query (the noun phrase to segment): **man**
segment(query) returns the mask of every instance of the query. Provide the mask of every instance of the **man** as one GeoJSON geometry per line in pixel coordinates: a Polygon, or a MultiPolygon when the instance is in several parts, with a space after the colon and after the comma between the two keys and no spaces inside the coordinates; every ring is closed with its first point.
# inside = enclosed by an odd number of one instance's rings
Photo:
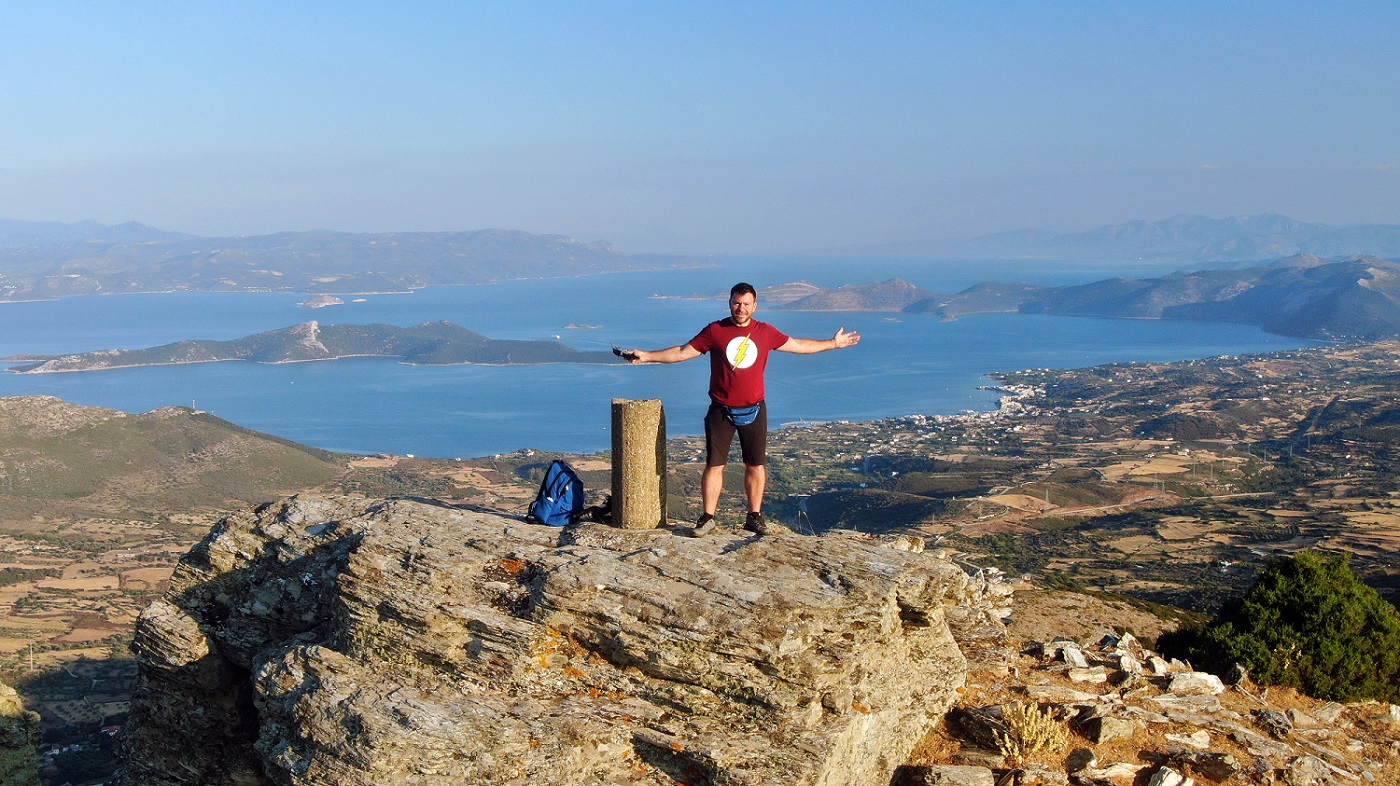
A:
{"type": "Polygon", "coordinates": [[[655,351],[629,350],[622,355],[632,363],[676,363],[709,353],[711,362],[709,395],[712,402],[705,418],[706,466],[701,479],[702,512],[692,533],[698,537],[712,531],[733,436],[738,433],[745,468],[744,481],[748,510],[744,529],[767,535],[776,525],[765,522],[761,512],[766,480],[766,445],[767,417],[763,374],[770,351],[809,354],[853,346],[861,340],[859,334],[838,329],[830,340],[789,337],[771,325],[754,319],[757,292],[751,284],[741,282],[732,288],[728,302],[730,317],[710,323],[686,344],[655,351]]]}

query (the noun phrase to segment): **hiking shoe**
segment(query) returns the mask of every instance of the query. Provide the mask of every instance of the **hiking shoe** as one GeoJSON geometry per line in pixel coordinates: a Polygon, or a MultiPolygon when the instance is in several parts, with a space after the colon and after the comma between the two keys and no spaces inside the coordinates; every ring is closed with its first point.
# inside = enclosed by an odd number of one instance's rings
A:
{"type": "Polygon", "coordinates": [[[691,532],[691,537],[702,537],[713,531],[716,527],[715,518],[712,514],[704,513],[697,521],[691,532]]]}
{"type": "Polygon", "coordinates": [[[750,511],[743,526],[744,529],[761,535],[765,535],[770,534],[773,530],[774,525],[766,521],[760,512],[750,511]]]}

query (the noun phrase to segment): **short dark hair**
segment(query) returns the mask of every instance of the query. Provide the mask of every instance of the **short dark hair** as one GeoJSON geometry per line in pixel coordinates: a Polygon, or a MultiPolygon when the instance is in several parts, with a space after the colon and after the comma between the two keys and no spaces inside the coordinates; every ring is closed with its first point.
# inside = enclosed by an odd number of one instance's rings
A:
{"type": "Polygon", "coordinates": [[[746,282],[741,282],[736,284],[731,288],[730,295],[731,300],[737,296],[744,294],[748,294],[752,295],[757,299],[756,289],[750,284],[746,282]]]}

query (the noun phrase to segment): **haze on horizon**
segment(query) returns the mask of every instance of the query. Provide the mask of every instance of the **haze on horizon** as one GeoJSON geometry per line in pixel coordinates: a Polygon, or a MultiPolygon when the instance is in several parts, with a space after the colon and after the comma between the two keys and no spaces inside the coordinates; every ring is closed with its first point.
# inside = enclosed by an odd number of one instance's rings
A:
{"type": "Polygon", "coordinates": [[[41,2],[9,9],[0,61],[0,219],[136,221],[171,230],[222,236],[314,229],[363,232],[501,228],[609,239],[626,251],[785,252],[968,237],[1023,227],[1067,231],[1188,212],[1216,216],[1273,213],[1329,224],[1400,223],[1400,4],[1391,2],[937,3],[483,3],[415,2],[395,5],[318,1],[301,3],[41,2]]]}

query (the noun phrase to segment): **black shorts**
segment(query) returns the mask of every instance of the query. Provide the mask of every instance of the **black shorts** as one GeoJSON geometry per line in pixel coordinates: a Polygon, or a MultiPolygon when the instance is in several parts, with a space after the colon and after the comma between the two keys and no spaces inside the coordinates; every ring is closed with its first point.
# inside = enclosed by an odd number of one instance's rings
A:
{"type": "Polygon", "coordinates": [[[766,464],[766,446],[767,420],[766,403],[760,402],[757,416],[752,423],[736,427],[725,417],[723,407],[715,403],[711,404],[704,420],[706,443],[706,465],[712,467],[726,465],[734,436],[738,434],[743,462],[747,466],[761,466],[766,464]]]}

